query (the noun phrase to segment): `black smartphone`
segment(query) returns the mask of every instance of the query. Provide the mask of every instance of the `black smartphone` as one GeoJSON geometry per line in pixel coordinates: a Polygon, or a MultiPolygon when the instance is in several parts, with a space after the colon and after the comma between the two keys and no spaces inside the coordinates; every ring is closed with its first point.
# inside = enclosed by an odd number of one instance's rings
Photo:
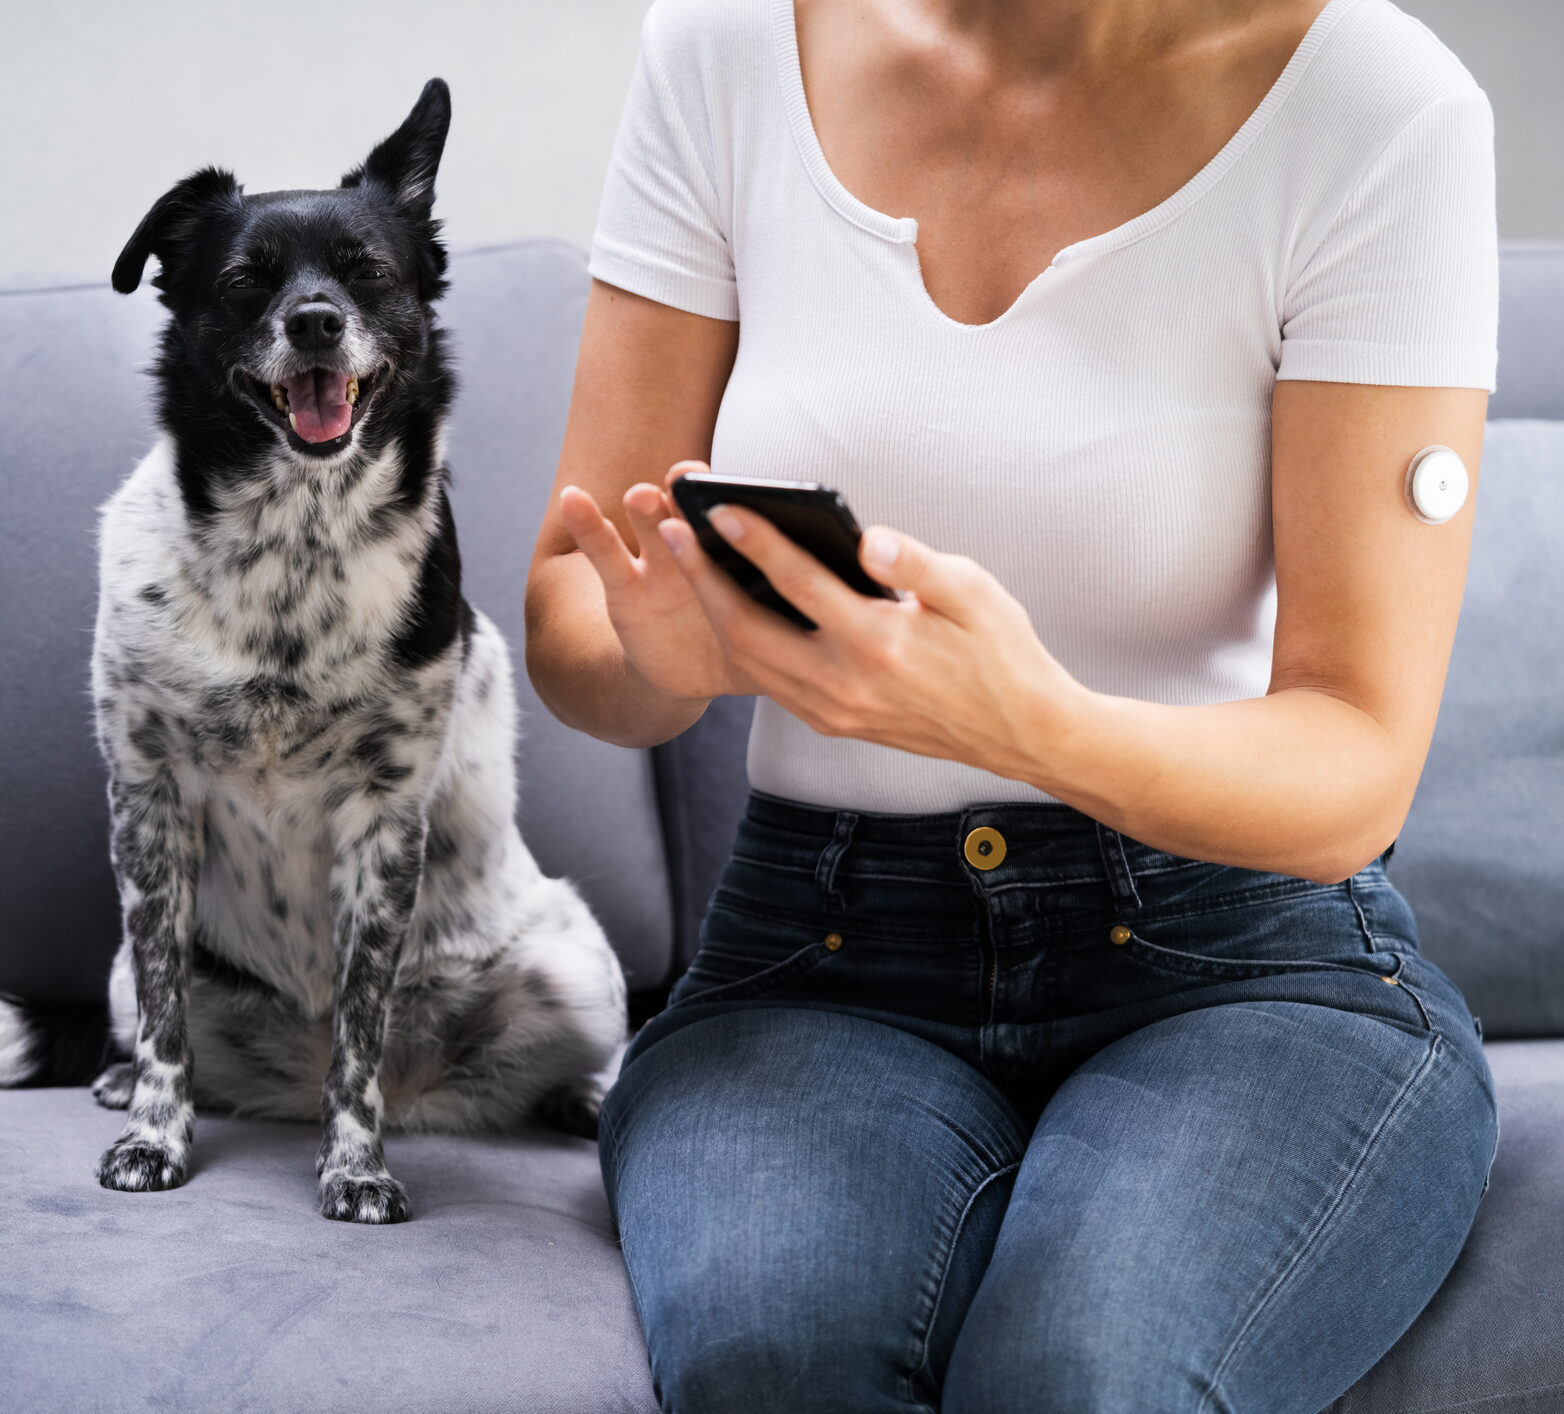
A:
{"type": "Polygon", "coordinates": [[[691,473],[675,478],[671,488],[674,501],[695,532],[702,549],[754,599],[805,628],[814,629],[817,625],[774,590],[761,571],[709,525],[706,512],[712,506],[725,503],[743,506],[762,515],[856,591],[872,597],[901,599],[900,591],[877,582],[863,570],[857,558],[861,530],[839,492],[820,483],[752,478],[729,478],[710,473],[691,473]]]}

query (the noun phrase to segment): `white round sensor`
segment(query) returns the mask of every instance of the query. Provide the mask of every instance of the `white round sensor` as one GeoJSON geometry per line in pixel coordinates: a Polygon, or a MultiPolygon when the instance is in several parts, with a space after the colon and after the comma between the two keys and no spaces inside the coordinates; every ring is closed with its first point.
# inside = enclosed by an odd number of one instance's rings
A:
{"type": "Polygon", "coordinates": [[[1440,444],[1423,449],[1414,456],[1408,468],[1406,480],[1407,498],[1416,517],[1427,524],[1443,524],[1453,518],[1465,504],[1469,489],[1469,477],[1461,457],[1452,449],[1440,444]]]}

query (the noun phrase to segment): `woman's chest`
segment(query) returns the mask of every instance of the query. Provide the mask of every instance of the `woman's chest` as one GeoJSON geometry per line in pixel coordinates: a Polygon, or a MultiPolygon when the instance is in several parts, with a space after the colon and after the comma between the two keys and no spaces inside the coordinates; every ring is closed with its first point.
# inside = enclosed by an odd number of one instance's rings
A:
{"type": "Polygon", "coordinates": [[[871,18],[846,27],[833,0],[797,6],[799,59],[814,136],[835,179],[860,202],[875,211],[916,218],[920,273],[930,300],[952,321],[976,326],[998,318],[1060,250],[1114,230],[1155,209],[1196,178],[1259,107],[1318,8],[1318,3],[1276,5],[1266,20],[1239,27],[1217,42],[1150,63],[1130,64],[1096,73],[995,74],[993,59],[975,43],[918,43],[873,16],[875,5],[860,7],[871,18]]]}

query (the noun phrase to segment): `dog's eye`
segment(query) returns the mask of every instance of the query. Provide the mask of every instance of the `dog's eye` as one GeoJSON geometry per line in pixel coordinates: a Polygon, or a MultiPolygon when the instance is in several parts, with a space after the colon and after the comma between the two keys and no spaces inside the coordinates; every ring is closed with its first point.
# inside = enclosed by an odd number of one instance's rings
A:
{"type": "Polygon", "coordinates": [[[234,291],[252,291],[260,288],[260,281],[252,275],[242,273],[233,277],[228,281],[227,288],[234,291]]]}
{"type": "Polygon", "coordinates": [[[367,265],[358,268],[353,275],[353,282],[359,284],[381,284],[389,280],[391,273],[388,267],[377,265],[367,265]]]}

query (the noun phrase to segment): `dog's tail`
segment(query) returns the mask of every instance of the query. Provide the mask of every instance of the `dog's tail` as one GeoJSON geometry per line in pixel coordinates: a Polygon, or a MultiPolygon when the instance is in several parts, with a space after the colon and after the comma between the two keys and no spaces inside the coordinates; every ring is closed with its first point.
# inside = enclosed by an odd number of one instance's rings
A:
{"type": "Polygon", "coordinates": [[[108,1011],[104,1005],[28,1003],[0,993],[0,1088],[86,1085],[91,1082],[108,1061],[108,1011]]]}

